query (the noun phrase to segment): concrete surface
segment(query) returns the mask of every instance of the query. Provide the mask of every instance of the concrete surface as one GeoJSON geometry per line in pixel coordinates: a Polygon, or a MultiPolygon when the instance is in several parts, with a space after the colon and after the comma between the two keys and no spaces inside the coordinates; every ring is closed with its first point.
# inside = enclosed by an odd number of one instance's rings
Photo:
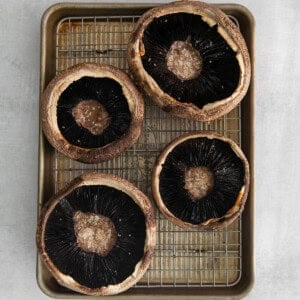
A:
{"type": "MultiPolygon", "coordinates": [[[[256,220],[256,284],[247,299],[300,299],[300,236],[299,231],[300,191],[299,176],[300,118],[300,38],[300,1],[296,0],[248,0],[233,1],[247,6],[254,14],[256,21],[256,58],[256,220]]],[[[0,170],[1,174],[0,191],[0,299],[46,299],[36,284],[35,273],[36,256],[35,239],[37,191],[38,126],[40,27],[41,15],[49,5],[56,2],[51,0],[21,0],[6,1],[0,0],[0,170]]]]}

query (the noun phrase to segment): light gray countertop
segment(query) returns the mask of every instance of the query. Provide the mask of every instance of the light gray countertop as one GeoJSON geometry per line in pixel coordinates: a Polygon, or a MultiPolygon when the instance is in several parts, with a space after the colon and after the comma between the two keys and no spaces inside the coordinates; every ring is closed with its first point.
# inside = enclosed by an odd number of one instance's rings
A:
{"type": "MultiPolygon", "coordinates": [[[[300,56],[300,1],[296,0],[240,0],[235,2],[247,6],[252,12],[256,21],[256,159],[255,167],[256,195],[255,229],[256,275],[254,288],[247,299],[300,299],[300,242],[299,225],[300,203],[299,199],[300,189],[300,163],[299,159],[300,135],[300,56]]],[[[56,2],[51,0],[38,0],[6,1],[0,0],[0,170],[1,174],[0,191],[0,299],[47,299],[36,284],[36,249],[35,244],[38,162],[38,134],[40,39],[40,19],[46,8],[56,2]]],[[[215,3],[222,1],[209,1],[215,3]]]]}

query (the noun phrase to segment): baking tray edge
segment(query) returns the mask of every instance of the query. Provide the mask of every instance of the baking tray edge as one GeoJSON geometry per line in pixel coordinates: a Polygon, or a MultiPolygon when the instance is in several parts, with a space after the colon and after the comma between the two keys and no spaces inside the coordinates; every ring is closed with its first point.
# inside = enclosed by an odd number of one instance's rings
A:
{"type": "MultiPolygon", "coordinates": [[[[217,288],[213,287],[193,288],[157,288],[145,289],[147,288],[132,289],[122,294],[110,297],[116,299],[151,299],[155,296],[158,299],[180,299],[184,296],[185,299],[239,299],[245,297],[251,289],[254,283],[254,217],[255,207],[254,168],[255,116],[254,89],[255,59],[254,55],[255,45],[254,37],[255,23],[253,16],[247,8],[241,5],[235,4],[218,4],[218,7],[239,16],[239,21],[244,22],[245,31],[243,33],[247,42],[252,62],[252,77],[250,87],[248,93],[249,101],[242,104],[242,127],[243,135],[242,139],[244,151],[248,158],[251,168],[251,186],[245,211],[243,215],[242,231],[244,236],[246,235],[247,239],[243,241],[243,261],[242,274],[239,282],[235,285],[229,288],[217,288]]],[[[102,10],[108,13],[119,11],[123,14],[127,11],[144,12],[144,11],[160,4],[161,3],[123,3],[117,4],[113,3],[58,3],[48,8],[43,15],[41,23],[41,42],[40,73],[40,94],[51,79],[46,75],[50,73],[54,74],[54,67],[49,61],[47,54],[47,44],[54,35],[56,24],[65,16],[74,16],[91,14],[95,16],[95,10],[102,10]]],[[[45,171],[51,163],[51,156],[48,161],[46,154],[50,147],[43,134],[40,125],[39,132],[39,165],[38,188],[38,200],[37,215],[39,215],[41,209],[42,199],[47,195],[50,188],[45,186],[45,171]]],[[[37,282],[41,290],[47,295],[54,298],[60,298],[69,299],[73,298],[88,299],[99,299],[102,297],[94,297],[72,294],[69,295],[56,293],[47,287],[43,281],[41,275],[41,261],[38,254],[37,259],[37,282]]]]}

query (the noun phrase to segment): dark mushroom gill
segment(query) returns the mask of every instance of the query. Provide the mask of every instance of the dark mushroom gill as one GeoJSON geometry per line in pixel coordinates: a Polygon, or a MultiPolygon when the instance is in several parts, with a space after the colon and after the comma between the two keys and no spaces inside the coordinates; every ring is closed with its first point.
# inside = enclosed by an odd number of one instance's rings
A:
{"type": "Polygon", "coordinates": [[[176,217],[185,222],[193,224],[199,224],[213,218],[221,218],[234,204],[241,188],[244,184],[244,172],[243,162],[237,156],[226,142],[216,139],[203,138],[198,138],[190,139],[176,146],[168,155],[162,167],[159,179],[159,189],[162,200],[170,212],[176,217]],[[187,169],[193,167],[205,167],[212,172],[214,180],[213,186],[209,193],[197,201],[192,197],[185,188],[185,173],[187,169]]]}
{"type": "Polygon", "coordinates": [[[201,108],[205,105],[226,98],[232,94],[238,85],[240,73],[240,69],[236,54],[218,32],[218,25],[211,27],[202,20],[201,16],[185,13],[175,13],[156,18],[147,26],[144,32],[143,41],[145,49],[145,55],[141,57],[144,68],[148,73],[157,83],[163,91],[171,96],[178,101],[192,103],[201,108]],[[190,53],[182,61],[190,60],[187,77],[191,79],[185,80],[179,76],[180,72],[176,75],[172,70],[168,64],[167,57],[174,47],[174,43],[179,41],[182,46],[182,42],[187,43],[190,53]],[[197,64],[197,55],[201,59],[197,64]],[[193,66],[194,70],[190,71],[193,66]],[[189,49],[193,49],[194,53],[189,49]]]}
{"type": "Polygon", "coordinates": [[[112,187],[104,186],[83,186],[76,189],[60,201],[51,213],[47,222],[45,230],[45,248],[48,255],[54,264],[63,274],[71,276],[74,280],[81,284],[90,288],[98,288],[105,286],[117,284],[123,281],[133,273],[136,265],[144,255],[144,245],[146,236],[145,217],[139,206],[125,193],[112,187]],[[79,211],[85,213],[90,213],[102,215],[110,219],[113,223],[117,233],[117,239],[115,245],[105,257],[93,252],[83,250],[77,245],[74,227],[74,214],[79,211]]]}
{"type": "Polygon", "coordinates": [[[103,78],[83,77],[69,85],[59,98],[57,106],[57,120],[59,129],[67,141],[74,145],[84,148],[96,148],[104,146],[120,138],[129,128],[131,120],[131,116],[128,104],[124,95],[120,84],[112,79],[108,78],[103,78]],[[101,134],[94,134],[90,131],[77,123],[74,117],[74,108],[81,102],[85,101],[87,102],[92,100],[97,101],[105,110],[109,116],[110,120],[107,126],[101,134]]]}

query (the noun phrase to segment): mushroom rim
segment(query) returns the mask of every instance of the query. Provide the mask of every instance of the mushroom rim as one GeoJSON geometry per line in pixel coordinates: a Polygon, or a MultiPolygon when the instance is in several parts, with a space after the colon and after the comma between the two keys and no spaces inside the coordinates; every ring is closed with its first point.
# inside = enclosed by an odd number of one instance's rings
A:
{"type": "Polygon", "coordinates": [[[250,170],[248,161],[245,155],[239,146],[231,139],[216,133],[198,131],[196,132],[188,133],[180,136],[171,141],[162,151],[157,158],[152,174],[152,191],[153,197],[160,211],[167,219],[183,229],[195,231],[204,230],[222,229],[229,225],[239,217],[243,211],[247,199],[250,183],[250,170]],[[244,176],[244,182],[237,196],[234,204],[224,215],[219,218],[211,218],[199,224],[194,224],[183,221],[175,216],[166,206],[160,194],[159,184],[160,182],[160,174],[162,170],[162,166],[171,151],[180,144],[190,139],[201,138],[201,137],[211,139],[217,139],[227,143],[235,154],[243,163],[245,173],[244,176]]]}
{"type": "Polygon", "coordinates": [[[237,27],[222,10],[213,5],[202,2],[191,1],[183,2],[179,1],[159,6],[149,10],[138,20],[136,27],[130,38],[127,49],[127,58],[130,70],[139,85],[151,98],[154,102],[164,110],[178,117],[207,122],[214,120],[224,115],[229,112],[243,99],[247,92],[250,84],[251,74],[251,66],[250,57],[246,43],[242,35],[237,27]],[[204,105],[201,109],[192,103],[186,102],[180,102],[163,91],[151,75],[144,69],[141,57],[146,52],[142,41],[144,32],[147,27],[154,18],[160,17],[169,14],[175,14],[177,13],[187,13],[201,16],[204,22],[211,26],[218,25],[218,32],[231,48],[237,52],[236,57],[239,63],[240,71],[239,81],[237,87],[229,97],[204,105]]]}
{"type": "Polygon", "coordinates": [[[132,81],[126,73],[115,67],[106,64],[92,63],[79,63],[61,72],[52,79],[42,94],[41,99],[41,108],[40,112],[42,127],[44,133],[51,145],[59,151],[72,159],[87,163],[96,163],[111,159],[124,151],[130,147],[136,142],[140,135],[144,116],[144,102],[142,96],[132,81]],[[131,121],[127,130],[121,137],[106,145],[96,148],[84,148],[71,144],[63,135],[59,128],[57,118],[57,104],[60,96],[65,89],[72,83],[86,76],[94,78],[108,78],[113,80],[120,84],[123,93],[128,105],[131,117],[131,121]]]}
{"type": "Polygon", "coordinates": [[[45,205],[40,215],[36,236],[37,247],[43,261],[53,276],[58,282],[61,285],[80,293],[88,295],[97,296],[112,295],[120,293],[128,289],[140,280],[148,268],[152,259],[156,242],[156,224],[154,210],[150,201],[146,195],[144,194],[136,187],[128,181],[116,175],[92,172],[88,172],[74,179],[66,186],[51,198],[49,200],[45,205]],[[104,286],[100,288],[92,288],[82,285],[77,282],[70,276],[64,274],[57,268],[48,255],[45,246],[44,237],[46,224],[51,213],[56,206],[65,196],[81,186],[87,186],[89,185],[106,185],[120,190],[125,193],[139,206],[145,217],[146,233],[146,237],[144,247],[144,255],[136,265],[132,274],[123,281],[117,284],[113,285],[104,286]]]}

